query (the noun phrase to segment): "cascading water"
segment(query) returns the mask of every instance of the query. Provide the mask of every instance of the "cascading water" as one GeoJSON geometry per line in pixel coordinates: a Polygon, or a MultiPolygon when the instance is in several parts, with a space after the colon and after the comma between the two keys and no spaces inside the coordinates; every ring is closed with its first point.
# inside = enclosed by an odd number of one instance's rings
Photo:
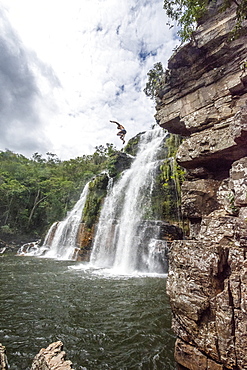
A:
{"type": "Polygon", "coordinates": [[[148,269],[150,272],[163,273],[164,271],[168,271],[168,251],[169,249],[166,241],[162,240],[151,239],[151,240],[148,246],[148,253],[146,262],[148,269]]]}
{"type": "Polygon", "coordinates": [[[36,256],[44,256],[50,258],[55,258],[65,260],[72,260],[76,258],[75,252],[78,229],[81,221],[82,211],[84,207],[86,200],[88,192],[89,183],[87,183],[83,190],[79,200],[75,205],[73,209],[69,212],[67,216],[64,220],[59,222],[55,222],[50,228],[45,238],[43,245],[40,247],[36,246],[38,245],[32,246],[31,243],[22,246],[18,252],[18,254],[22,254],[36,256]]]}
{"type": "Polygon", "coordinates": [[[50,247],[45,254],[46,257],[63,259],[66,260],[72,260],[75,253],[75,251],[78,229],[81,221],[82,211],[84,207],[86,200],[88,191],[89,183],[87,183],[82,193],[80,198],[73,208],[68,214],[66,218],[62,221],[58,223],[57,228],[53,223],[52,228],[56,227],[56,229],[53,237],[50,246],[45,243],[49,243],[49,232],[44,242],[44,247],[50,247]]]}
{"type": "Polygon", "coordinates": [[[91,265],[95,267],[106,268],[111,268],[115,270],[119,273],[131,273],[137,270],[144,270],[147,256],[144,256],[145,250],[142,237],[143,229],[140,224],[151,203],[151,196],[155,180],[158,163],[158,155],[165,137],[167,134],[161,127],[156,129],[148,131],[141,136],[137,155],[130,168],[123,173],[121,178],[109,191],[104,203],[101,213],[90,261],[91,265]]]}

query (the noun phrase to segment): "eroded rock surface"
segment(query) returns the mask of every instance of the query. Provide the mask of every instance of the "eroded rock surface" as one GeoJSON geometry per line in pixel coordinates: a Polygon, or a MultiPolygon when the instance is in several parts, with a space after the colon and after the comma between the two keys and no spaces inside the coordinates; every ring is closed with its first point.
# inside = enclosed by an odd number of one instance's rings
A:
{"type": "MultiPolygon", "coordinates": [[[[60,340],[51,344],[45,349],[41,349],[39,353],[35,357],[32,364],[30,370],[73,370],[72,366],[72,362],[70,360],[66,360],[66,354],[63,350],[63,344],[60,340]]],[[[8,364],[5,347],[0,343],[0,370],[7,370],[11,368],[8,364]]],[[[22,368],[21,365],[20,363],[20,368],[22,368]]]]}
{"type": "Polygon", "coordinates": [[[246,36],[241,37],[235,41],[229,42],[230,33],[234,23],[234,10],[228,10],[227,12],[211,16],[198,28],[194,42],[186,45],[176,52],[169,62],[166,80],[163,89],[159,95],[163,97],[158,100],[156,118],[160,125],[171,132],[188,136],[180,147],[177,158],[180,164],[187,168],[196,168],[204,165],[208,170],[216,171],[224,166],[229,169],[233,161],[247,155],[246,138],[247,132],[246,113],[247,71],[245,64],[247,59],[246,36]]]}
{"type": "Polygon", "coordinates": [[[30,370],[73,370],[72,367],[72,363],[70,360],[66,360],[66,354],[63,350],[63,343],[60,341],[51,344],[45,349],[41,349],[40,351],[35,357],[30,370]]]}
{"type": "Polygon", "coordinates": [[[247,59],[247,40],[246,33],[238,39],[230,42],[229,37],[234,24],[235,13],[233,8],[224,13],[216,13],[212,4],[210,16],[205,18],[195,35],[195,40],[179,49],[171,58],[168,65],[163,88],[159,93],[156,118],[160,125],[169,131],[185,137],[177,152],[177,160],[187,171],[187,178],[182,187],[182,209],[183,217],[189,220],[190,232],[185,240],[174,241],[170,252],[167,291],[170,297],[173,319],[173,328],[177,336],[175,356],[180,369],[205,370],[247,369],[247,70],[245,66],[247,59]]]}
{"type": "Polygon", "coordinates": [[[0,342],[0,370],[7,370],[9,369],[8,364],[6,353],[6,349],[5,346],[3,346],[0,342]]]}

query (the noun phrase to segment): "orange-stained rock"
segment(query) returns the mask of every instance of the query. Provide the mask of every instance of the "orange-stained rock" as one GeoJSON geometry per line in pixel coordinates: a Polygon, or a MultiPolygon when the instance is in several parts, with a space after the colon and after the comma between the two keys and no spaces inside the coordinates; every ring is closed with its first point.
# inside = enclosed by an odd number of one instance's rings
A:
{"type": "Polygon", "coordinates": [[[80,261],[89,261],[92,247],[92,243],[94,234],[94,227],[91,229],[87,228],[85,224],[81,223],[78,231],[77,240],[77,244],[78,248],[77,253],[77,260],[80,261]]]}

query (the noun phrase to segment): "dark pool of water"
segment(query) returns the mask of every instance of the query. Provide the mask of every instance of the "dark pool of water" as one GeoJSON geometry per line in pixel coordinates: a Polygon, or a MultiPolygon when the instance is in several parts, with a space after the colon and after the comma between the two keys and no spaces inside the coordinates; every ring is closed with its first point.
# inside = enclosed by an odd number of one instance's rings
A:
{"type": "Polygon", "coordinates": [[[11,370],[20,370],[29,369],[33,358],[41,349],[58,340],[62,341],[68,357],[73,363],[73,367],[77,370],[84,369],[92,370],[99,369],[175,369],[173,358],[174,337],[170,328],[171,324],[171,314],[168,299],[165,292],[166,277],[123,277],[101,274],[97,271],[78,269],[79,263],[26,257],[2,256],[0,260],[1,269],[0,276],[0,342],[7,347],[7,354],[11,370]]]}

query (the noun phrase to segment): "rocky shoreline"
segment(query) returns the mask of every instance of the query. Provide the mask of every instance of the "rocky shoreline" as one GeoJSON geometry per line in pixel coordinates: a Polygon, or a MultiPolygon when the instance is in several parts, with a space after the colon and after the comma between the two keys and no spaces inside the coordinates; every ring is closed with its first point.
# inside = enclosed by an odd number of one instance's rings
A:
{"type": "MultiPolygon", "coordinates": [[[[41,349],[39,353],[35,357],[32,363],[30,370],[73,370],[71,361],[66,359],[66,354],[63,350],[63,344],[60,340],[51,344],[45,349],[41,349]]],[[[7,370],[11,368],[8,364],[6,352],[6,348],[0,343],[0,370],[7,370]]]]}

